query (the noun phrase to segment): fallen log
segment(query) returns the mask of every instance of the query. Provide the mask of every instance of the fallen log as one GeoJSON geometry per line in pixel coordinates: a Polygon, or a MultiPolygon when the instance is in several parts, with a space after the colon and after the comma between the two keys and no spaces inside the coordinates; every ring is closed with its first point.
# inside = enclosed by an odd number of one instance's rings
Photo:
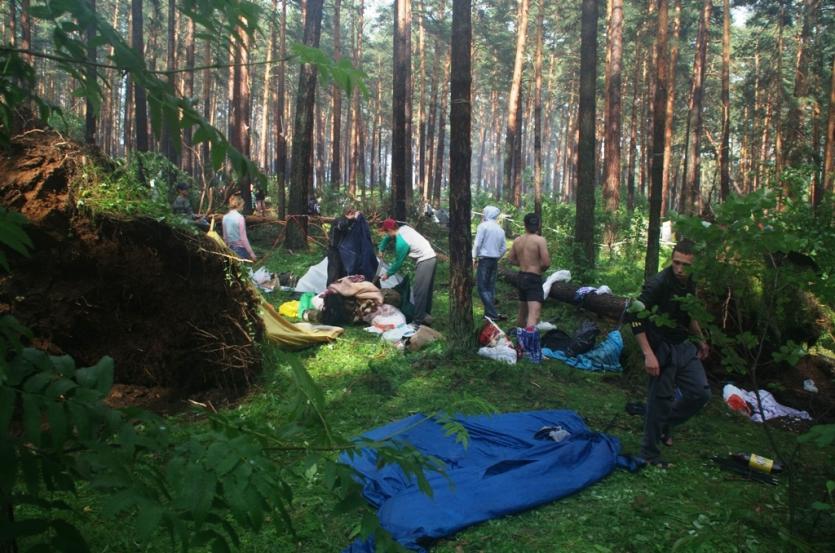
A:
{"type": "MultiPolygon", "coordinates": [[[[596,314],[616,321],[620,320],[624,310],[631,300],[628,298],[611,294],[599,294],[592,293],[585,295],[579,303],[575,301],[575,293],[584,286],[568,282],[554,282],[550,289],[549,298],[574,305],[588,310],[596,314]]],[[[517,273],[506,269],[500,269],[499,274],[502,279],[515,286],[515,282],[517,278],[517,273]]]]}

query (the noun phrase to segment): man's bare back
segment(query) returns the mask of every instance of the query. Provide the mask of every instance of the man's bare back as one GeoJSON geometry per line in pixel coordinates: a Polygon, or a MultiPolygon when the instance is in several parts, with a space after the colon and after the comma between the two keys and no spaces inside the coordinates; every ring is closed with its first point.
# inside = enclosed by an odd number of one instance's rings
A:
{"type": "Polygon", "coordinates": [[[519,266],[521,272],[540,274],[550,266],[550,260],[545,239],[537,234],[527,233],[515,239],[512,245],[509,257],[510,264],[519,266]]]}

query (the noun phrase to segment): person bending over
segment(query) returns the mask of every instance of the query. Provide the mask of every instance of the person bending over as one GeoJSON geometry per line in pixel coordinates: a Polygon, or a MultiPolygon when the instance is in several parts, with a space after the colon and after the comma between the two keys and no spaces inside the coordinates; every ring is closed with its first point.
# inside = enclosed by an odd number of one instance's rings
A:
{"type": "Polygon", "coordinates": [[[394,219],[388,218],[382,222],[381,229],[385,236],[378,246],[381,255],[391,239],[395,239],[395,259],[386,272],[381,276],[381,280],[385,280],[399,271],[407,256],[415,260],[415,276],[412,291],[414,296],[415,312],[413,323],[431,325],[432,319],[431,314],[433,289],[436,266],[436,254],[428,240],[411,227],[406,225],[399,225],[394,219]]]}
{"type": "Polygon", "coordinates": [[[540,226],[540,218],[534,213],[528,213],[524,218],[525,234],[515,239],[510,250],[509,258],[510,264],[519,266],[517,285],[519,292],[519,310],[517,320],[517,326],[524,329],[532,330],[539,321],[544,295],[543,289],[542,274],[550,265],[550,260],[545,239],[538,234],[540,226]]]}
{"type": "Polygon", "coordinates": [[[670,266],[646,280],[639,298],[648,312],[656,308],[656,315],[664,315],[665,324],[656,324],[652,317],[642,319],[632,316],[631,327],[643,354],[645,369],[649,376],[645,424],[640,456],[648,463],[665,469],[669,464],[660,458],[659,443],[672,446],[671,428],[684,422],[694,415],[709,401],[711,395],[702,361],[709,355],[709,348],[698,322],[686,312],[681,300],[688,296],[694,296],[696,289],[689,271],[695,257],[694,244],[691,240],[682,240],[675,245],[670,266]],[[675,396],[676,387],[682,394],[678,400],[675,396]]]}

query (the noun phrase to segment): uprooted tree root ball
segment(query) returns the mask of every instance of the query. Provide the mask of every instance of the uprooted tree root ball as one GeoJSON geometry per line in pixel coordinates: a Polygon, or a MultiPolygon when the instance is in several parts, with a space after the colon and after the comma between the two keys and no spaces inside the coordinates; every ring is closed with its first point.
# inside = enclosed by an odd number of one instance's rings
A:
{"type": "Polygon", "coordinates": [[[12,314],[33,331],[33,343],[51,352],[73,355],[79,365],[94,363],[105,354],[115,358],[115,382],[148,386],[167,386],[183,392],[219,386],[234,396],[246,389],[261,364],[257,343],[262,331],[256,298],[241,274],[237,262],[207,236],[149,218],[102,213],[92,215],[76,207],[76,195],[70,184],[86,164],[97,162],[96,154],[51,132],[31,132],[15,140],[10,151],[0,156],[0,204],[25,215],[31,223],[26,228],[35,245],[31,257],[12,256],[12,271],[0,281],[0,313],[12,314]]]}

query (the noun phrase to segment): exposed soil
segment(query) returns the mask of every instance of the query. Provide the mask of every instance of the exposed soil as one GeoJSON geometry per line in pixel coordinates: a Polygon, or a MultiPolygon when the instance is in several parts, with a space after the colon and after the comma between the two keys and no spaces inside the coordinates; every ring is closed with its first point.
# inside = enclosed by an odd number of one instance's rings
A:
{"type": "Polygon", "coordinates": [[[0,313],[10,313],[34,331],[32,344],[51,353],[67,353],[81,366],[93,363],[108,354],[115,360],[115,381],[122,384],[170,388],[175,395],[219,386],[232,396],[244,391],[261,364],[256,342],[262,330],[255,296],[238,274],[236,266],[210,238],[147,218],[89,214],[78,210],[71,184],[73,177],[88,163],[97,159],[97,154],[50,132],[31,132],[15,141],[11,152],[0,155],[0,204],[24,214],[32,224],[26,228],[35,245],[31,257],[10,256],[12,272],[0,279],[0,313]]]}

